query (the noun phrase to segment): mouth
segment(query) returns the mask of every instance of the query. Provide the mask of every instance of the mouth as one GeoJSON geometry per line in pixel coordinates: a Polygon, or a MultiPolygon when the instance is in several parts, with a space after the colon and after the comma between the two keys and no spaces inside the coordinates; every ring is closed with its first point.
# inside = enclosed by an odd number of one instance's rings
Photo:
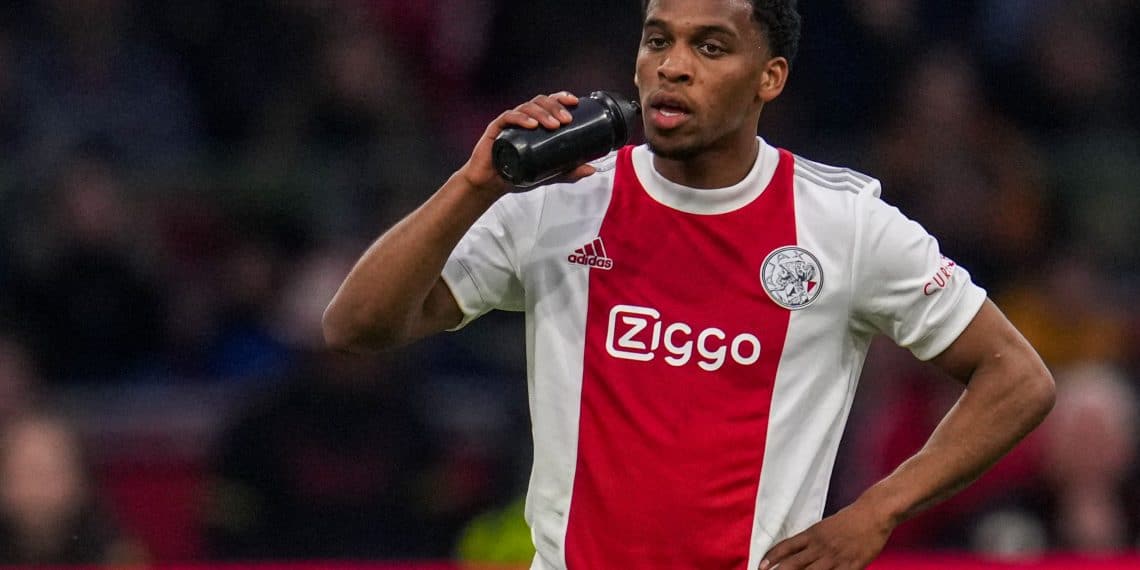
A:
{"type": "Polygon", "coordinates": [[[661,130],[673,130],[689,120],[693,114],[691,105],[684,99],[676,95],[659,92],[651,97],[647,105],[650,110],[648,117],[651,123],[661,130]]]}

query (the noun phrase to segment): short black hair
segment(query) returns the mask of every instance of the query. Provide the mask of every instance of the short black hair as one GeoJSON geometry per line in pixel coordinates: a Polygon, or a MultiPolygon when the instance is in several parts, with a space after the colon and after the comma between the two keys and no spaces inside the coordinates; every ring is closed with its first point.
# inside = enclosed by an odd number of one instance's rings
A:
{"type": "MultiPolygon", "coordinates": [[[[767,38],[772,56],[786,58],[790,64],[794,61],[799,45],[801,25],[801,17],[797,9],[797,0],[749,0],[753,8],[752,13],[752,19],[760,25],[767,38]]],[[[650,0],[642,0],[642,14],[644,18],[650,0]]]]}

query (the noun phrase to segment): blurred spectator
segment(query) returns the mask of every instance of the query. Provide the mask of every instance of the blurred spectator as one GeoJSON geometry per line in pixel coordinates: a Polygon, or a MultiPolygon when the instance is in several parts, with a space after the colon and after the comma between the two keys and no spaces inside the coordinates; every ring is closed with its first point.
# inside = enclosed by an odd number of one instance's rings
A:
{"type": "Polygon", "coordinates": [[[1123,48],[1129,44],[1124,38],[1129,20],[1127,13],[1134,3],[1115,0],[1076,3],[1050,0],[1034,3],[1028,14],[1013,17],[1024,33],[1014,37],[1020,39],[1020,49],[1014,59],[996,69],[1003,84],[995,92],[1006,113],[1041,133],[1054,135],[1075,129],[1115,127],[1117,121],[1125,118],[1127,106],[1132,103],[1124,87],[1130,84],[1130,71],[1123,48]]]}
{"type": "Polygon", "coordinates": [[[46,167],[63,158],[73,146],[95,140],[108,147],[117,160],[136,168],[161,168],[176,165],[190,156],[198,143],[194,108],[187,96],[186,82],[175,62],[168,60],[133,35],[137,4],[132,0],[39,0],[35,5],[35,19],[22,45],[20,67],[28,109],[33,168],[46,167]]]}
{"type": "Polygon", "coordinates": [[[1121,122],[1112,128],[1096,130],[1090,129],[1072,130],[1056,139],[1051,160],[1053,186],[1065,214],[1058,225],[1064,229],[1072,248],[1113,282],[1121,277],[1140,273],[1140,254],[1135,246],[1137,229],[1134,212],[1140,211],[1140,195],[1135,181],[1140,178],[1140,131],[1128,131],[1121,122]]]}
{"type": "Polygon", "coordinates": [[[254,191],[268,194],[263,199],[280,216],[301,219],[321,238],[353,237],[370,240],[380,229],[400,218],[436,187],[445,177],[440,170],[440,152],[418,83],[405,58],[396,56],[388,38],[375,28],[357,3],[324,3],[319,13],[324,42],[313,52],[313,65],[295,89],[285,91],[269,106],[247,165],[254,191]]]}
{"type": "Polygon", "coordinates": [[[995,62],[992,78],[1001,85],[992,94],[1004,114],[1033,131],[1041,140],[1047,159],[1049,186],[1062,215],[1051,225],[1075,247],[1099,266],[1113,268],[1115,274],[1140,270],[1140,255],[1134,250],[1135,224],[1130,213],[1140,208],[1140,194],[1133,183],[1140,174],[1140,147],[1135,119],[1140,106],[1129,88],[1140,75],[1140,69],[1127,51],[1140,13],[1135,2],[1104,0],[1096,2],[1035,2],[1017,9],[991,12],[991,25],[1015,26],[1016,49],[995,62]]]}
{"type": "Polygon", "coordinates": [[[394,47],[407,56],[408,63],[416,68],[417,74],[432,78],[430,84],[424,86],[428,95],[435,104],[462,104],[471,91],[473,77],[485,57],[490,36],[490,22],[503,7],[494,0],[470,0],[460,3],[410,3],[400,0],[365,0],[360,3],[370,8],[370,15],[386,36],[390,36],[394,47]]]}
{"type": "Polygon", "coordinates": [[[402,373],[373,359],[320,353],[304,359],[283,386],[250,409],[220,438],[207,491],[207,540],[212,556],[223,559],[394,558],[445,556],[451,543],[445,529],[432,520],[428,500],[429,471],[436,458],[431,440],[407,400],[407,389],[395,381],[402,373]]]}
{"type": "Polygon", "coordinates": [[[1036,267],[1050,242],[1046,231],[1047,203],[1043,195],[1044,175],[1036,151],[1024,134],[986,105],[976,71],[978,65],[964,52],[944,48],[936,49],[919,58],[901,92],[897,95],[898,111],[881,136],[876,150],[885,196],[909,216],[923,224],[942,244],[942,250],[969,270],[980,283],[992,289],[1017,275],[1019,267],[1036,267]]]}
{"type": "Polygon", "coordinates": [[[37,403],[42,386],[30,350],[14,336],[0,330],[0,429],[7,422],[32,410],[37,403]]]}
{"type": "Polygon", "coordinates": [[[396,355],[368,357],[337,354],[324,350],[319,316],[354,258],[346,253],[332,248],[308,254],[279,299],[275,331],[297,351],[298,360],[282,387],[272,390],[237,419],[218,441],[211,472],[206,519],[208,547],[215,558],[378,558],[441,557],[449,555],[460,524],[486,502],[483,491],[462,492],[463,475],[450,464],[414,402],[415,387],[425,379],[396,355]]]}
{"type": "Polygon", "coordinates": [[[218,271],[223,278],[212,284],[218,296],[216,335],[208,342],[208,370],[215,376],[230,380],[251,379],[264,379],[285,374],[291,362],[290,348],[274,338],[270,330],[271,311],[279,294],[286,270],[285,253],[269,236],[240,239],[223,257],[218,271]]]}
{"type": "Polygon", "coordinates": [[[162,344],[161,327],[164,306],[163,289],[151,267],[146,267],[138,255],[146,241],[146,217],[138,215],[124,195],[123,183],[110,164],[92,154],[83,154],[63,164],[51,200],[51,226],[38,228],[37,247],[43,248],[30,271],[32,287],[22,318],[34,335],[37,355],[46,375],[53,381],[74,382],[104,381],[135,377],[162,344]]]}
{"type": "Polygon", "coordinates": [[[151,2],[132,0],[140,15],[138,27],[146,27],[148,44],[160,47],[162,52],[177,61],[187,72],[186,94],[201,111],[196,126],[207,138],[210,155],[225,160],[249,143],[273,101],[305,87],[304,73],[312,66],[313,54],[323,40],[317,30],[319,21],[312,12],[333,9],[342,2],[271,1],[265,0],[198,0],[192,3],[172,2],[151,2]]]}
{"type": "Polygon", "coordinates": [[[311,241],[309,229],[293,219],[271,215],[251,206],[225,208],[220,204],[181,195],[162,200],[156,208],[156,252],[167,291],[162,335],[164,344],[153,366],[157,373],[182,379],[221,380],[232,383],[259,381],[281,376],[293,361],[289,346],[279,340],[271,329],[272,314],[283,287],[299,256],[311,241]]]}
{"type": "Polygon", "coordinates": [[[1040,479],[1028,481],[959,526],[968,536],[970,546],[975,550],[1007,555],[1039,552],[1044,549],[1103,554],[1140,548],[1140,497],[1135,460],[1140,437],[1135,390],[1125,377],[1104,362],[1078,364],[1057,373],[1058,395],[1056,408],[1044,425],[1044,462],[1040,479]]]}
{"type": "Polygon", "coordinates": [[[1037,274],[1026,274],[997,298],[1009,319],[1020,329],[1050,367],[1064,367],[1084,361],[1123,361],[1129,349],[1127,341],[1128,312],[1123,301],[1124,293],[1111,278],[1106,279],[1104,273],[1090,256],[1077,252],[1059,254],[1040,265],[1037,274]]]}
{"type": "Polygon", "coordinates": [[[1060,198],[1066,215],[1062,220],[1075,246],[1099,267],[1112,267],[1116,273],[1140,271],[1140,256],[1135,249],[1136,223],[1131,213],[1140,210],[1140,195],[1134,182],[1140,175],[1140,132],[1129,122],[1130,106],[1137,106],[1133,87],[1140,77],[1130,63],[1127,51],[1125,3],[1135,10],[1135,2],[1104,1],[1083,3],[1052,2],[1043,13],[1035,30],[1029,64],[1023,69],[1032,74],[1026,100],[1018,101],[1014,114],[1028,110],[1038,113],[1032,120],[1046,132],[1055,191],[1060,198]]]}
{"type": "Polygon", "coordinates": [[[61,421],[48,415],[30,414],[0,426],[0,564],[123,564],[142,561],[144,554],[138,546],[121,535],[114,523],[99,506],[82,455],[76,435],[61,421]]]}

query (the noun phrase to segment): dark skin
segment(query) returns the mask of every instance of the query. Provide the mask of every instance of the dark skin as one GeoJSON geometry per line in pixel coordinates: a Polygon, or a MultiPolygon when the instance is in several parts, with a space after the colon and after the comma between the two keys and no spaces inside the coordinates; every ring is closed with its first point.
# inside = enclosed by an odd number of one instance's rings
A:
{"type": "Polygon", "coordinates": [[[773,57],[760,27],[752,18],[751,4],[746,0],[654,0],[648,4],[636,66],[635,80],[645,114],[645,136],[655,155],[654,164],[658,171],[669,180],[694,188],[716,188],[729,186],[744,178],[753,165],[758,147],[756,128],[764,105],[780,95],[788,78],[789,64],[785,57],[773,57]],[[688,112],[680,124],[672,128],[662,128],[655,119],[658,113],[655,102],[661,96],[678,99],[688,112]]]}
{"type": "MultiPolygon", "coordinates": [[[[966,329],[934,362],[967,388],[922,449],[840,512],[774,544],[763,557],[760,570],[855,569],[865,568],[879,554],[896,525],[966,486],[1009,450],[1043,419],[1053,405],[1054,380],[1032,347],[989,300],[966,329]]],[[[788,60],[773,56],[762,27],[753,20],[748,0],[655,0],[649,3],[635,75],[645,113],[645,131],[656,169],[670,181],[696,188],[726,187],[742,180],[753,166],[757,152],[756,127],[765,104],[780,96],[788,77],[788,60]]],[[[324,314],[325,340],[334,348],[365,352],[398,346],[458,325],[463,315],[440,275],[447,258],[467,230],[497,199],[514,190],[492,167],[490,148],[496,136],[507,126],[556,128],[571,121],[567,108],[578,102],[569,92],[539,96],[503,114],[490,123],[467,161],[426,203],[379,238],[358,261],[324,314]]],[[[560,181],[576,181],[595,172],[586,164],[565,175],[560,181]]]]}
{"type": "Polygon", "coordinates": [[[966,386],[964,392],[921,449],[847,507],[803,531],[774,545],[764,557],[760,570],[776,567],[782,570],[817,569],[864,569],[881,551],[895,526],[954,494],[981,475],[1044,419],[1054,403],[1055,388],[1052,376],[1033,348],[988,299],[972,322],[945,351],[933,359],[933,363],[966,386]]]}

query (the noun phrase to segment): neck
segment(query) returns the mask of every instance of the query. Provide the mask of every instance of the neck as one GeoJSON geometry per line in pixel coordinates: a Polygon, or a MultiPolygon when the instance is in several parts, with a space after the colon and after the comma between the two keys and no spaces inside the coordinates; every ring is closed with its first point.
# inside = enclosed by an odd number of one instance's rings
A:
{"type": "Polygon", "coordinates": [[[654,155],[653,162],[654,168],[667,180],[687,187],[703,189],[723,188],[734,185],[744,179],[751,170],[757,158],[759,143],[755,135],[750,135],[748,139],[723,147],[712,147],[694,156],[683,159],[671,159],[654,155]]]}

